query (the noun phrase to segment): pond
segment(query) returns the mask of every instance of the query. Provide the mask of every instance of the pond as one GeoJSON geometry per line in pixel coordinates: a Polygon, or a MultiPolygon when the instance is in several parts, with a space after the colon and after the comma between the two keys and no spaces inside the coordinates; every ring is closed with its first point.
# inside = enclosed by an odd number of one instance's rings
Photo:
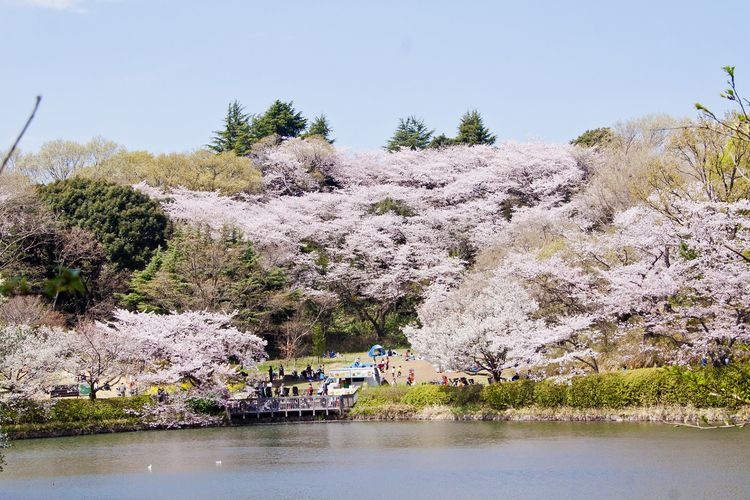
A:
{"type": "Polygon", "coordinates": [[[271,425],[173,431],[158,431],[16,441],[6,452],[7,467],[0,475],[0,498],[264,498],[464,498],[511,497],[515,498],[606,497],[644,498],[747,497],[750,493],[750,432],[746,429],[698,430],[654,424],[605,423],[421,422],[336,422],[271,425]]]}

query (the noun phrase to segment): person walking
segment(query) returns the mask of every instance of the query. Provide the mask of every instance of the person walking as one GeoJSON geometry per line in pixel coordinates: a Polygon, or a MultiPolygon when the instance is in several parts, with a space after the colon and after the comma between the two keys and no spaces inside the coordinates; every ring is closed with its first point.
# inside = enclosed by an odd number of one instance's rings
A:
{"type": "Polygon", "coordinates": [[[391,373],[394,387],[396,385],[397,385],[396,369],[395,366],[391,368],[391,373]]]}

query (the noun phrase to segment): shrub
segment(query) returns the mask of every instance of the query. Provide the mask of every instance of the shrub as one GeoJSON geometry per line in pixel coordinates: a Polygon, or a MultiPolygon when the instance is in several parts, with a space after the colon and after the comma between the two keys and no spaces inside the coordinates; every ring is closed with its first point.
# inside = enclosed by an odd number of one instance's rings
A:
{"type": "Polygon", "coordinates": [[[449,386],[444,386],[444,388],[450,396],[449,404],[457,406],[463,406],[481,403],[483,387],[482,385],[470,385],[466,386],[455,387],[449,386]]]}
{"type": "Polygon", "coordinates": [[[396,403],[400,403],[409,390],[409,387],[405,386],[380,386],[376,387],[368,387],[361,391],[358,398],[358,405],[361,403],[373,404],[396,403]]]}
{"type": "Polygon", "coordinates": [[[41,423],[47,421],[49,406],[39,401],[19,398],[15,398],[0,404],[0,423],[4,424],[41,423]]]}
{"type": "Polygon", "coordinates": [[[447,387],[438,385],[420,385],[408,391],[403,398],[402,403],[420,407],[448,404],[451,400],[451,395],[447,387]]]}
{"type": "Polygon", "coordinates": [[[493,384],[485,387],[482,393],[482,399],[493,408],[497,409],[518,408],[532,405],[534,401],[534,382],[529,380],[518,380],[516,381],[493,384]]]}
{"type": "Polygon", "coordinates": [[[535,384],[534,389],[534,403],[542,407],[550,408],[554,408],[566,405],[568,390],[568,385],[554,382],[550,380],[546,380],[535,384]]]}
{"type": "Polygon", "coordinates": [[[224,412],[224,408],[220,402],[210,397],[203,397],[199,398],[188,398],[186,403],[189,409],[197,413],[201,413],[211,415],[219,415],[224,412]]]}
{"type": "Polygon", "coordinates": [[[731,365],[726,367],[716,368],[711,367],[699,370],[678,370],[673,377],[690,403],[698,407],[735,407],[741,404],[750,404],[750,365],[731,365]]]}
{"type": "Polygon", "coordinates": [[[376,416],[379,418],[401,418],[411,416],[414,407],[401,403],[405,396],[411,389],[405,386],[380,386],[378,387],[367,387],[360,391],[357,403],[353,409],[352,415],[369,416],[376,416]]]}
{"type": "Polygon", "coordinates": [[[143,409],[143,406],[151,401],[150,396],[135,396],[127,398],[112,398],[95,400],[83,399],[62,399],[56,402],[50,410],[48,421],[55,422],[99,422],[107,420],[127,419],[132,418],[143,409]]]}
{"type": "Polygon", "coordinates": [[[0,407],[0,413],[3,423],[16,425],[21,424],[41,424],[53,422],[99,422],[107,420],[114,420],[131,419],[151,400],[149,396],[135,396],[126,398],[113,398],[96,400],[82,399],[61,399],[51,402],[47,401],[43,402],[32,400],[15,400],[11,403],[3,403],[0,407]]]}

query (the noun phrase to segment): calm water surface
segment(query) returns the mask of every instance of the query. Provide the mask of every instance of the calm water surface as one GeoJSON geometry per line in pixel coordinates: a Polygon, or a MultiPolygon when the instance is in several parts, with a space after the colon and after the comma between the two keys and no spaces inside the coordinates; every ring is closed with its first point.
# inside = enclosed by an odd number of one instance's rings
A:
{"type": "Polygon", "coordinates": [[[0,477],[0,497],[7,498],[300,498],[733,498],[750,498],[750,430],[702,431],[649,424],[453,422],[395,423],[347,422],[253,426],[240,428],[147,432],[18,441],[6,453],[7,465],[0,477]]]}

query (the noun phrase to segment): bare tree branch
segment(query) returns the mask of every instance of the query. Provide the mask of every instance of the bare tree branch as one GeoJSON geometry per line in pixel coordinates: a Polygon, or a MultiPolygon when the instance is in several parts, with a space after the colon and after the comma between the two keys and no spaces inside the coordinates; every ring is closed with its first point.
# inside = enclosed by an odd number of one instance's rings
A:
{"type": "Polygon", "coordinates": [[[37,110],[40,104],[42,97],[41,95],[38,95],[33,109],[23,128],[3,160],[2,164],[0,166],[0,173],[1,175],[5,168],[16,149],[20,141],[27,130],[34,117],[37,110]]]}

